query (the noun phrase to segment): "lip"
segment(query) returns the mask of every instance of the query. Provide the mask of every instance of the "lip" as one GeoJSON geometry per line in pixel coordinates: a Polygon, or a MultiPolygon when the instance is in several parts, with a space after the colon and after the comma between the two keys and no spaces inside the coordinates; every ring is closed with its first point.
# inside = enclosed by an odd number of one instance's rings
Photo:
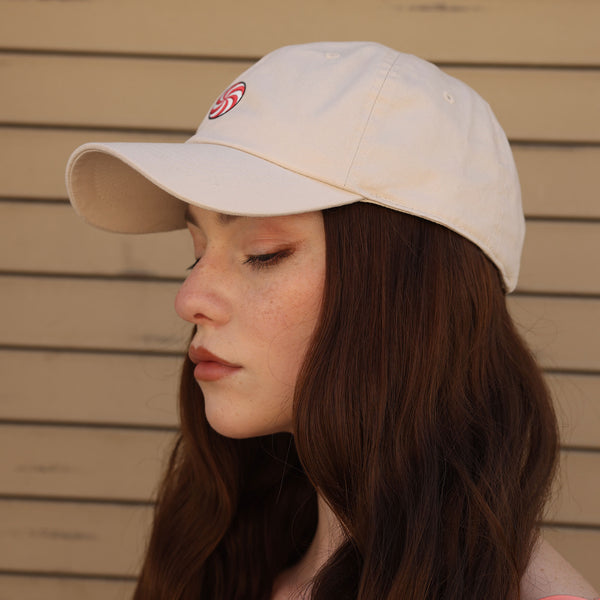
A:
{"type": "Polygon", "coordinates": [[[215,355],[203,347],[190,347],[188,354],[189,358],[196,366],[194,370],[194,376],[197,381],[216,381],[233,374],[239,370],[241,366],[233,364],[215,355]]]}

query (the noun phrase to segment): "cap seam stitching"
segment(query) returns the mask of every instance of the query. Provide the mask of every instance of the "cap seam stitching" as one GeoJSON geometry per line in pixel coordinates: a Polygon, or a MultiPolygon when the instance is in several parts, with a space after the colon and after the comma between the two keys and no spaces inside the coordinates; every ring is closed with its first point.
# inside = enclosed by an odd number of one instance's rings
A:
{"type": "Polygon", "coordinates": [[[388,79],[393,68],[400,57],[397,55],[390,65],[380,85],[375,98],[370,109],[368,117],[364,126],[351,161],[347,170],[343,185],[346,187],[354,164],[362,144],[367,129],[370,123],[373,112],[380,96],[383,88],[388,79]]]}

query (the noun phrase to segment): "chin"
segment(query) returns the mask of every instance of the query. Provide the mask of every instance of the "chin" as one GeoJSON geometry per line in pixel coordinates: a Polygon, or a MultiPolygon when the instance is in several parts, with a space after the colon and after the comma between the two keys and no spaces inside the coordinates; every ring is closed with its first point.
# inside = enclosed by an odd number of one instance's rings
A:
{"type": "MultiPolygon", "coordinates": [[[[241,396],[228,389],[211,389],[207,386],[202,386],[206,419],[213,430],[225,437],[236,439],[245,439],[259,437],[277,433],[293,431],[292,406],[292,401],[291,397],[276,401],[270,400],[269,393],[253,392],[241,396]],[[258,396],[262,396],[262,400],[254,400],[258,396]]],[[[278,398],[285,394],[277,393],[278,398]]]]}
{"type": "Polygon", "coordinates": [[[238,414],[235,419],[230,415],[224,415],[221,413],[213,414],[207,409],[206,414],[207,420],[212,429],[221,435],[228,438],[235,439],[246,439],[258,437],[284,432],[292,432],[291,423],[270,423],[272,424],[258,423],[250,418],[244,418],[238,414]]]}

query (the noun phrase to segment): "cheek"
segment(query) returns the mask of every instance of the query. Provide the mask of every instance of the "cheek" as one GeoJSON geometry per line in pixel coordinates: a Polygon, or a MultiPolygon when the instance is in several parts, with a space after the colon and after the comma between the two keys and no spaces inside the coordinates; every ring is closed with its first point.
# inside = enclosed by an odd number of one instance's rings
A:
{"type": "Polygon", "coordinates": [[[312,278],[299,288],[298,285],[279,287],[266,295],[268,299],[262,305],[262,309],[255,313],[254,336],[264,342],[269,372],[283,383],[293,386],[299,369],[303,361],[310,340],[318,320],[320,310],[323,284],[321,278],[312,278]]]}

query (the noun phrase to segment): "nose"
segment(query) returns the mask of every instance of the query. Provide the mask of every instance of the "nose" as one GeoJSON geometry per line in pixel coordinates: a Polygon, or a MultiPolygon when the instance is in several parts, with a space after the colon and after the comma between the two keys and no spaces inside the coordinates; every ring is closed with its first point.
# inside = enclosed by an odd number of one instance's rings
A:
{"type": "Polygon", "coordinates": [[[227,323],[230,317],[230,305],[226,297],[227,284],[223,271],[203,257],[195,266],[179,289],[175,299],[175,309],[180,318],[196,325],[208,324],[212,323],[216,325],[227,323]]]}

